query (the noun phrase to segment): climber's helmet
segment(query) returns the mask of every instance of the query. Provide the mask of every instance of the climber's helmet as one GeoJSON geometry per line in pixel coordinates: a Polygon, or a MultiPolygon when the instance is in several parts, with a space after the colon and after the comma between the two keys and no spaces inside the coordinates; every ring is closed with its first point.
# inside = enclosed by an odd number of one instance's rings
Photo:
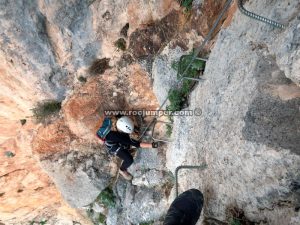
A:
{"type": "Polygon", "coordinates": [[[134,128],[134,124],[132,120],[128,117],[126,116],[122,116],[122,117],[118,119],[116,125],[118,130],[129,134],[133,132],[134,128]]]}

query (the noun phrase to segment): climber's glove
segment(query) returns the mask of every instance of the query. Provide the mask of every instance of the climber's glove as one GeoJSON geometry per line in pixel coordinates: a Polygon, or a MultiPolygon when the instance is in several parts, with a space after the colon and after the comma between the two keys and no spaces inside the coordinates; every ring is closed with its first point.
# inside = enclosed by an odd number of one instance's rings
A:
{"type": "Polygon", "coordinates": [[[159,145],[158,142],[152,142],[152,148],[158,148],[159,145]]]}

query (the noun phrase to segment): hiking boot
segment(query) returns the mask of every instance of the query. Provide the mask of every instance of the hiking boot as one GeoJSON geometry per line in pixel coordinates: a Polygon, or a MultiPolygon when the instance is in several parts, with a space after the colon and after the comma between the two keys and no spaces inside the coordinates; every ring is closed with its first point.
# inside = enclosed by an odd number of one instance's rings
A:
{"type": "Polygon", "coordinates": [[[129,181],[133,179],[133,176],[127,171],[118,170],[120,171],[119,172],[124,178],[125,179],[129,181]]]}
{"type": "Polygon", "coordinates": [[[166,225],[195,225],[197,222],[200,216],[202,210],[203,204],[203,195],[199,190],[195,189],[191,189],[189,190],[184,192],[177,197],[172,203],[168,211],[163,224],[166,225]]]}

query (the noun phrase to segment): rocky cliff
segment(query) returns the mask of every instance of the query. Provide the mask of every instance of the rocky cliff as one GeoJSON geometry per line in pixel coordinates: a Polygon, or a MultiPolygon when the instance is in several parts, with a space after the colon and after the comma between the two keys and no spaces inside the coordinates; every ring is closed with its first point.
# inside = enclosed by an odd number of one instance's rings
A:
{"type": "Polygon", "coordinates": [[[204,74],[204,81],[199,83],[190,96],[189,109],[201,108],[202,116],[186,117],[176,117],[173,138],[173,143],[169,146],[167,154],[167,167],[173,172],[178,165],[201,165],[206,164],[206,169],[198,170],[182,170],[179,174],[180,191],[190,188],[197,188],[203,191],[206,200],[203,221],[218,224],[212,217],[221,221],[228,221],[228,212],[238,208],[244,211],[244,216],[256,224],[299,224],[300,219],[299,208],[299,169],[300,161],[299,150],[300,142],[299,123],[300,119],[299,84],[299,47],[299,18],[300,6],[298,1],[249,1],[245,6],[249,10],[274,19],[286,25],[285,29],[276,29],[245,16],[237,11],[230,26],[220,32],[215,45],[209,57],[204,74]]]}
{"type": "MultiPolygon", "coordinates": [[[[300,4],[296,1],[249,1],[245,6],[251,10],[286,24],[283,30],[273,28],[249,18],[236,11],[237,7],[235,2],[221,21],[211,40],[200,55],[208,58],[202,82],[196,84],[184,106],[191,110],[198,109],[202,112],[201,116],[174,117],[173,142],[158,149],[137,150],[134,163],[129,171],[135,176],[131,184],[118,175],[119,159],[110,159],[93,135],[102,120],[104,109],[155,109],[166,99],[169,89],[177,82],[177,73],[172,65],[184,54],[188,54],[202,42],[226,1],[195,1],[187,10],[174,0],[140,1],[136,0],[116,1],[103,0],[13,1],[0,0],[0,57],[1,85],[0,96],[0,132],[1,160],[0,223],[9,224],[28,224],[33,222],[51,224],[161,224],[166,211],[175,194],[174,170],[179,165],[206,165],[202,171],[180,171],[179,176],[179,191],[194,187],[203,191],[205,198],[205,207],[199,224],[223,224],[233,219],[239,219],[246,224],[298,224],[300,220],[299,171],[299,124],[300,118],[299,105],[299,18],[300,4]],[[32,110],[37,104],[50,99],[60,102],[61,108],[59,112],[45,119],[42,124],[36,123],[32,110]]],[[[143,126],[146,122],[137,117],[136,123],[143,126]]]]}
{"type": "MultiPolygon", "coordinates": [[[[0,136],[1,152],[1,189],[0,202],[1,200],[0,221],[6,224],[25,224],[47,220],[48,224],[70,224],[75,223],[90,224],[81,214],[67,205],[78,207],[91,203],[107,185],[115,171],[116,167],[99,148],[93,134],[101,116],[99,114],[104,104],[114,107],[134,107],[154,109],[157,105],[155,97],[152,92],[147,73],[141,69],[138,64],[128,65],[136,60],[131,55],[130,51],[122,57],[123,52],[116,42],[120,37],[127,41],[125,48],[129,47],[129,38],[132,32],[145,27],[169,14],[174,8],[179,9],[177,1],[119,1],[115,2],[105,1],[18,1],[14,2],[2,0],[0,4],[1,18],[1,49],[0,53],[1,61],[1,108],[0,112],[1,124],[0,136]],[[31,110],[39,103],[49,99],[62,103],[60,114],[48,119],[43,125],[36,124],[31,110]],[[103,57],[109,57],[110,71],[100,77],[97,70],[90,74],[89,69],[94,62],[103,57]],[[90,196],[84,195],[90,192],[90,196]]],[[[163,43],[164,41],[158,41],[157,47],[163,43]]]]}

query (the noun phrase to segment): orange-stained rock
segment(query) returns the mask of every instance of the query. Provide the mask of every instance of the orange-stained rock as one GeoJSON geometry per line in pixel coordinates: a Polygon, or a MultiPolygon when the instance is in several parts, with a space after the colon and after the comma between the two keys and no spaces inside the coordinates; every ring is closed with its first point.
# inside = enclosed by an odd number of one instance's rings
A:
{"type": "Polygon", "coordinates": [[[40,156],[54,154],[58,152],[64,152],[69,150],[69,147],[71,142],[74,137],[67,126],[65,124],[63,120],[58,120],[53,123],[45,126],[40,127],[37,132],[37,134],[34,138],[32,142],[33,151],[39,154],[40,156]]]}
{"type": "Polygon", "coordinates": [[[152,91],[150,80],[146,73],[141,68],[138,64],[132,65],[123,73],[116,70],[106,71],[101,77],[93,77],[69,98],[63,105],[63,111],[65,122],[73,134],[80,138],[91,141],[95,140],[95,135],[97,128],[99,128],[104,117],[104,111],[109,109],[118,110],[149,109],[153,110],[158,107],[157,100],[152,91]]]}
{"type": "MultiPolygon", "coordinates": [[[[91,140],[95,138],[95,126],[98,122],[100,118],[102,108],[107,102],[112,101],[110,97],[110,93],[112,93],[112,83],[109,79],[107,80],[102,79],[103,76],[99,77],[101,78],[97,77],[91,79],[68,99],[63,106],[63,112],[66,124],[67,124],[73,134],[81,138],[91,140]]],[[[106,76],[107,72],[104,76],[106,76]]]]}
{"type": "MultiPolygon", "coordinates": [[[[0,184],[1,188],[0,193],[0,221],[9,224],[28,225],[28,222],[39,218],[40,220],[47,218],[64,218],[65,221],[77,221],[83,224],[90,224],[81,215],[78,211],[72,209],[65,203],[56,187],[45,172],[41,168],[36,158],[32,155],[30,143],[38,126],[28,121],[22,127],[18,120],[18,125],[13,121],[6,121],[7,129],[13,128],[15,135],[13,138],[7,139],[0,144],[0,184]],[[5,155],[6,150],[12,152],[15,156],[10,158],[5,155]],[[8,126],[10,122],[13,126],[8,126]]],[[[52,150],[53,145],[50,144],[51,140],[49,138],[47,147],[44,142],[43,147],[52,150]]],[[[51,132],[51,130],[44,128],[45,132],[51,132]]],[[[46,139],[50,134],[44,136],[46,139]]]]}
{"type": "MultiPolygon", "coordinates": [[[[224,7],[226,0],[217,1],[211,0],[204,0],[204,1],[200,9],[201,13],[199,12],[194,12],[192,17],[191,20],[191,27],[197,31],[200,35],[206,36],[212,27],[220,13],[224,7]]],[[[226,24],[224,25],[228,26],[236,10],[236,6],[234,2],[229,11],[225,13],[225,14],[218,26],[218,27],[214,33],[214,36],[218,33],[222,25],[226,18],[226,24]]]]}
{"type": "Polygon", "coordinates": [[[129,33],[130,33],[138,28],[142,25],[146,25],[150,23],[152,23],[156,20],[159,20],[170,13],[173,9],[179,9],[179,5],[177,1],[175,0],[152,1],[138,0],[134,0],[129,3],[127,10],[128,17],[128,21],[130,25],[130,28],[129,33]]]}
{"type": "Polygon", "coordinates": [[[180,32],[180,30],[184,23],[184,15],[181,11],[173,10],[168,14],[160,20],[154,21],[139,29],[138,29],[131,33],[129,40],[130,41],[129,48],[135,58],[138,58],[149,55],[153,55],[159,52],[164,45],[165,45],[180,32]]]}
{"type": "Polygon", "coordinates": [[[158,104],[157,99],[152,90],[152,85],[149,78],[147,74],[144,70],[142,70],[140,66],[136,64],[133,64],[128,70],[128,93],[127,98],[131,108],[133,109],[137,109],[154,110],[159,106],[158,104]]]}

